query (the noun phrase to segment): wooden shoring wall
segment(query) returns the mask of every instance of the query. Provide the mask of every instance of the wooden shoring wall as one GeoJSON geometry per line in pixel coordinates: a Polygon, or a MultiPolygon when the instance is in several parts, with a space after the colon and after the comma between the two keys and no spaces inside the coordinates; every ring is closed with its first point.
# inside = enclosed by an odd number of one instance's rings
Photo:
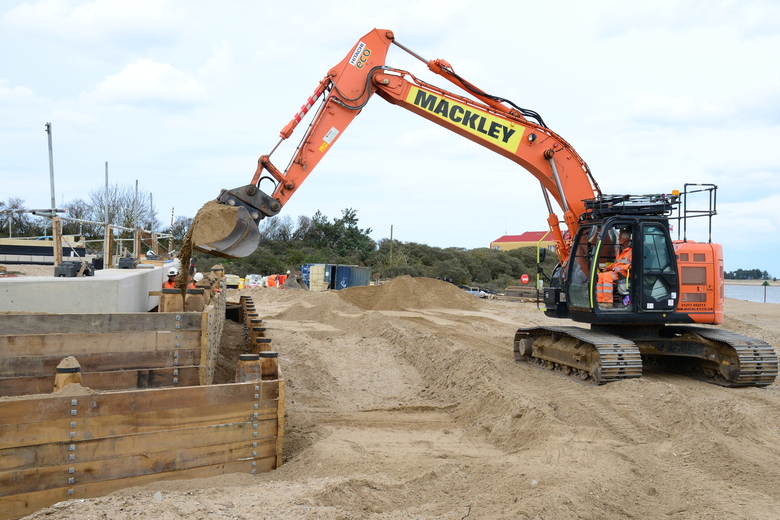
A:
{"type": "Polygon", "coordinates": [[[220,291],[203,312],[88,314],[0,314],[0,396],[16,396],[52,392],[56,367],[67,356],[74,356],[81,366],[83,386],[96,390],[109,390],[172,386],[208,385],[212,383],[224,321],[225,309],[224,291],[220,291]]]}
{"type": "Polygon", "coordinates": [[[115,392],[94,392],[65,396],[57,394],[0,400],[0,520],[22,517],[60,501],[96,497],[127,487],[144,485],[153,481],[198,478],[237,472],[256,473],[269,471],[281,464],[281,441],[283,436],[284,380],[258,380],[243,383],[175,388],[161,388],[115,392]]]}
{"type": "Polygon", "coordinates": [[[64,500],[98,497],[117,490],[163,480],[190,479],[240,472],[260,474],[281,466],[284,431],[284,382],[282,378],[212,385],[225,316],[225,290],[221,290],[203,313],[49,314],[0,315],[0,520],[16,519],[64,500]],[[55,367],[65,356],[75,356],[82,367],[82,387],[66,386],[61,392],[53,393],[55,367]]]}

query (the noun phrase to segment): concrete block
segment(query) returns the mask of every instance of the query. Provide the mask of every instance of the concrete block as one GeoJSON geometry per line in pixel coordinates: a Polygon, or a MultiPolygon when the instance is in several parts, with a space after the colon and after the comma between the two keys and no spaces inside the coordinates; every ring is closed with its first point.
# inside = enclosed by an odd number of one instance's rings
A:
{"type": "Polygon", "coordinates": [[[70,278],[58,277],[20,277],[0,279],[0,311],[68,313],[105,313],[148,312],[159,304],[159,296],[149,296],[150,291],[161,291],[164,275],[165,267],[155,267],[150,269],[106,269],[95,271],[95,276],[70,278]]]}

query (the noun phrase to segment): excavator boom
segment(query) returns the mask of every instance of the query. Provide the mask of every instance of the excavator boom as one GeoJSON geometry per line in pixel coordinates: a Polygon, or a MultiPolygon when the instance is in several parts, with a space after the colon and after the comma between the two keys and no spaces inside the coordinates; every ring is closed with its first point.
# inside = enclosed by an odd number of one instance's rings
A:
{"type": "Polygon", "coordinates": [[[270,154],[261,156],[250,186],[231,190],[234,198],[220,196],[218,202],[247,207],[247,214],[224,212],[223,217],[228,224],[217,226],[229,233],[208,243],[194,243],[196,249],[230,257],[242,253],[251,253],[251,246],[239,246],[234,242],[255,240],[253,236],[243,232],[251,225],[250,216],[256,222],[265,217],[275,215],[304,182],[375,93],[387,101],[419,115],[518,163],[540,181],[549,212],[548,221],[556,241],[559,256],[563,262],[568,256],[570,240],[560,228],[560,221],[549,202],[551,196],[563,211],[563,219],[570,237],[576,233],[578,216],[585,212],[584,200],[598,196],[600,191],[585,162],[563,138],[547,128],[536,112],[522,109],[502,99],[488,94],[456,74],[450,65],[442,60],[426,61],[402,45],[398,46],[426,63],[429,69],[465,91],[470,97],[453,93],[424,82],[406,71],[385,66],[388,49],[396,41],[392,31],[375,29],[361,38],[345,57],[327,73],[295,116],[279,133],[282,140],[289,138],[305,115],[313,108],[319,97],[324,97],[286,170],[280,170],[271,161],[270,154]],[[275,189],[258,204],[245,190],[259,187],[261,180],[271,180],[275,189]],[[229,225],[233,217],[239,220],[229,225]]]}

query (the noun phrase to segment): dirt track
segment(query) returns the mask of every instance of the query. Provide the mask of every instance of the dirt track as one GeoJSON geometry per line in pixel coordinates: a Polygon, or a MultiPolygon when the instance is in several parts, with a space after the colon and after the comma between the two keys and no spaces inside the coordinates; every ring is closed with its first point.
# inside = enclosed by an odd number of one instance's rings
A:
{"type": "MultiPolygon", "coordinates": [[[[285,466],[260,476],[232,475],[212,479],[159,483],[81,502],[62,503],[28,517],[39,519],[137,518],[174,519],[258,518],[333,519],[486,519],[509,518],[532,519],[651,519],[780,519],[780,387],[729,389],[646,369],[643,378],[594,387],[512,361],[512,336],[517,327],[549,322],[532,304],[477,299],[444,282],[403,277],[379,288],[357,288],[337,292],[311,293],[299,290],[247,289],[270,329],[287,383],[285,466]]],[[[728,328],[778,345],[780,306],[727,300],[728,328]]],[[[228,298],[236,299],[240,291],[231,291],[228,298]]]]}

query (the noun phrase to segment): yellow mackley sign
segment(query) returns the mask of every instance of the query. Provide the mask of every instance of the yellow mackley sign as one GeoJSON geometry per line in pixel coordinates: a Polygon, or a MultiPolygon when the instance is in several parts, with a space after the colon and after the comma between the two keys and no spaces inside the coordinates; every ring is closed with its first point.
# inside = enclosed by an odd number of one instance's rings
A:
{"type": "Polygon", "coordinates": [[[452,124],[462,125],[469,133],[486,140],[511,152],[516,152],[523,134],[523,127],[498,116],[432,93],[416,87],[412,86],[407,97],[406,101],[452,124]]]}

